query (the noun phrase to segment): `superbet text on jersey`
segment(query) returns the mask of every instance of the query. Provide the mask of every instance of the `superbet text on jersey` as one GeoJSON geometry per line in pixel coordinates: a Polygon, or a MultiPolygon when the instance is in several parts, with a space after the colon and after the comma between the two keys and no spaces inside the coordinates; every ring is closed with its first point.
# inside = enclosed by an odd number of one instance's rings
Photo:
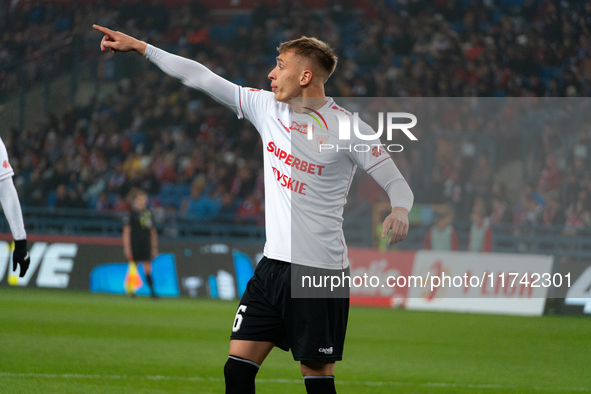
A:
{"type": "MultiPolygon", "coordinates": [[[[339,127],[336,112],[350,114],[329,98],[321,109],[307,109],[302,113],[295,113],[288,104],[276,101],[273,93],[256,89],[237,87],[236,92],[236,104],[239,118],[248,118],[261,135],[264,147],[264,169],[267,241],[263,253],[269,258],[313,267],[339,270],[348,267],[347,249],[342,228],[343,210],[354,173],[358,167],[369,173],[387,163],[391,158],[380,145],[368,151],[321,149],[322,144],[337,144],[339,127]],[[308,140],[308,127],[310,116],[314,118],[313,138],[308,140]]],[[[365,134],[376,134],[367,124],[359,122],[365,134]]],[[[364,142],[352,140],[352,144],[364,142]]]]}

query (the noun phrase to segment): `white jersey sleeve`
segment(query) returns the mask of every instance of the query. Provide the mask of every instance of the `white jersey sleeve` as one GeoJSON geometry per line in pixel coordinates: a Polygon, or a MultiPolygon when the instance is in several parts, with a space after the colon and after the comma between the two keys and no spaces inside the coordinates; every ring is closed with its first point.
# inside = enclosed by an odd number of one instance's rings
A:
{"type": "MultiPolygon", "coordinates": [[[[387,193],[391,201],[392,207],[403,207],[409,211],[412,207],[414,198],[412,191],[392,159],[380,143],[379,139],[367,141],[361,139],[353,133],[352,142],[352,146],[358,147],[350,151],[352,161],[374,178],[387,193]]],[[[360,133],[364,135],[376,135],[375,131],[366,123],[360,120],[359,125],[360,133]]]]}
{"type": "MultiPolygon", "coordinates": [[[[390,156],[383,147],[379,139],[365,141],[359,138],[355,133],[351,133],[351,146],[356,147],[356,149],[351,149],[348,153],[355,164],[369,174],[393,159],[390,156]]],[[[359,121],[359,132],[363,135],[376,135],[375,131],[366,123],[362,121],[359,121]]]]}
{"type": "Polygon", "coordinates": [[[172,54],[148,44],[144,56],[171,77],[178,79],[185,85],[205,93],[221,104],[238,114],[238,110],[235,99],[238,86],[214,73],[198,62],[172,54]]]}
{"type": "Polygon", "coordinates": [[[0,137],[0,202],[5,215],[10,227],[14,240],[21,240],[26,239],[26,235],[20,203],[18,197],[12,178],[14,172],[9,163],[7,151],[3,142],[0,137]]]}
{"type": "Polygon", "coordinates": [[[414,196],[408,184],[393,161],[391,159],[390,161],[386,161],[384,165],[380,165],[376,170],[371,172],[371,175],[381,187],[385,190],[389,197],[392,207],[401,207],[410,212],[414,201],[414,196]]]}
{"type": "MultiPolygon", "coordinates": [[[[260,134],[262,124],[271,110],[279,105],[275,98],[274,93],[258,89],[243,87],[239,87],[236,91],[235,103],[238,108],[237,114],[239,119],[245,118],[251,121],[260,134]]],[[[288,127],[288,125],[284,125],[284,129],[288,127]]]]}
{"type": "Polygon", "coordinates": [[[9,162],[7,150],[1,138],[0,139],[0,180],[5,179],[14,175],[14,171],[9,162]]]}
{"type": "Polygon", "coordinates": [[[198,62],[172,54],[148,44],[146,48],[145,57],[170,76],[180,80],[185,85],[205,93],[224,106],[236,113],[239,119],[245,118],[251,121],[259,131],[263,120],[270,110],[278,104],[272,92],[255,89],[241,87],[217,75],[198,62]]]}
{"type": "Polygon", "coordinates": [[[21,240],[26,239],[26,235],[22,213],[20,204],[16,190],[11,177],[9,177],[4,179],[0,180],[0,202],[5,215],[10,227],[14,240],[21,240]]]}

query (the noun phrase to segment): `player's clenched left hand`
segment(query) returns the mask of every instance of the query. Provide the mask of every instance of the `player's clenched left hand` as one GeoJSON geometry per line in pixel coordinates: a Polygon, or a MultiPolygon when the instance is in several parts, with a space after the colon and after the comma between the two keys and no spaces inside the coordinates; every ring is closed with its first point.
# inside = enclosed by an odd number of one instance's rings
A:
{"type": "Polygon", "coordinates": [[[388,244],[391,245],[398,242],[404,240],[408,232],[409,225],[408,216],[408,211],[404,208],[400,207],[396,207],[392,209],[391,214],[387,216],[383,223],[383,227],[382,236],[384,239],[388,236],[388,232],[392,229],[390,236],[388,240],[388,244]]]}
{"type": "Polygon", "coordinates": [[[25,275],[30,263],[30,258],[29,254],[27,250],[27,243],[26,239],[22,240],[15,240],[14,245],[15,245],[13,255],[13,271],[16,271],[17,265],[20,265],[20,272],[19,276],[22,277],[25,275]]]}

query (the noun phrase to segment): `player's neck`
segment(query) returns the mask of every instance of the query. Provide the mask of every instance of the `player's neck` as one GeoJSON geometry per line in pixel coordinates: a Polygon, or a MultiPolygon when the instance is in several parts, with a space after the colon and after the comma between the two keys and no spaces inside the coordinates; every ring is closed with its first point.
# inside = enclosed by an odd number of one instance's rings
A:
{"type": "Polygon", "coordinates": [[[295,99],[290,99],[290,105],[292,106],[292,110],[297,113],[301,113],[305,112],[305,109],[312,109],[317,110],[321,108],[326,104],[327,100],[324,90],[324,86],[318,87],[314,87],[310,86],[302,90],[302,95],[295,99]]]}

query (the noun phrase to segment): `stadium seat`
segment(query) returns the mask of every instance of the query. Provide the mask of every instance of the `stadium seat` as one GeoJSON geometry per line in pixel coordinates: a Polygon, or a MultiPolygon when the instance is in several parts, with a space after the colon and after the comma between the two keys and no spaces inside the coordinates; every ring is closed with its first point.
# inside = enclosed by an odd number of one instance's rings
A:
{"type": "Polygon", "coordinates": [[[540,69],[540,79],[543,83],[547,85],[552,79],[557,79],[561,77],[563,71],[561,67],[554,67],[542,66],[540,69]]]}
{"type": "Polygon", "coordinates": [[[250,27],[251,25],[251,15],[249,14],[235,14],[232,18],[232,20],[230,24],[236,27],[250,27]]]}
{"type": "Polygon", "coordinates": [[[234,38],[237,28],[238,27],[234,25],[231,24],[227,25],[212,25],[209,29],[210,36],[216,37],[216,40],[220,41],[224,43],[228,43],[234,38]]]}
{"type": "Polygon", "coordinates": [[[57,193],[55,192],[51,192],[47,195],[46,204],[47,206],[52,208],[55,207],[56,202],[58,198],[57,193]]]}
{"type": "Polygon", "coordinates": [[[402,66],[403,58],[403,56],[398,55],[392,57],[392,64],[393,66],[398,68],[402,66]]]}

